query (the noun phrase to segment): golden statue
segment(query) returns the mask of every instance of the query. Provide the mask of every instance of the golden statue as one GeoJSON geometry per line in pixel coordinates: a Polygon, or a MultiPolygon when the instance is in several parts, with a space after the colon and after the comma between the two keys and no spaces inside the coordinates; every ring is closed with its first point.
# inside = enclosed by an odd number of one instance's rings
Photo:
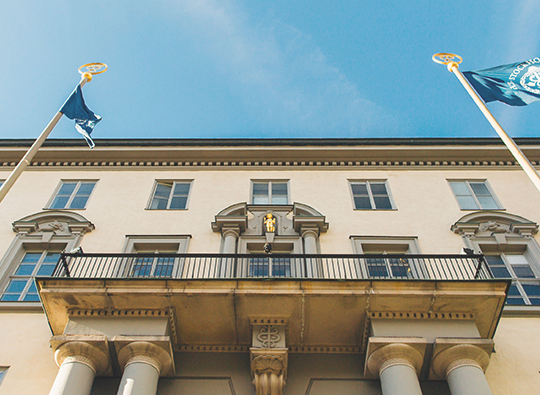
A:
{"type": "Polygon", "coordinates": [[[274,233],[275,231],[275,226],[276,220],[271,213],[269,213],[265,216],[264,223],[264,224],[266,228],[266,232],[269,233],[274,233]]]}

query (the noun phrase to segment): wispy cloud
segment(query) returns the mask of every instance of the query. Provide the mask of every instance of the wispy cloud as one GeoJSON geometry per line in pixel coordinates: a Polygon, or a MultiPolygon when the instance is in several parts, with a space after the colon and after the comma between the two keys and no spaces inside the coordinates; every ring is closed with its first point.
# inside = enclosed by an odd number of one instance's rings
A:
{"type": "Polygon", "coordinates": [[[312,38],[298,29],[271,17],[256,21],[237,3],[232,0],[182,0],[180,12],[209,58],[214,61],[219,71],[243,99],[246,111],[255,112],[263,123],[282,133],[303,131],[310,137],[326,135],[330,132],[342,136],[360,136],[383,131],[390,134],[396,129],[397,121],[380,106],[367,99],[349,79],[331,62],[312,38]]]}

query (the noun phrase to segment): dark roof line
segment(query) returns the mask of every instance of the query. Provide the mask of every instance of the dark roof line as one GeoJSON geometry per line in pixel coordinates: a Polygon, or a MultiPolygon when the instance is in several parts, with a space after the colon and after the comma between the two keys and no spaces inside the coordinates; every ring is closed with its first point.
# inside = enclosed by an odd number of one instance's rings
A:
{"type": "MultiPolygon", "coordinates": [[[[252,146],[368,146],[382,146],[386,145],[401,146],[458,145],[471,145],[475,146],[490,145],[502,145],[503,141],[498,138],[423,138],[307,138],[263,139],[258,138],[250,139],[230,139],[226,138],[220,139],[168,139],[164,138],[150,139],[94,139],[97,147],[142,147],[177,146],[229,146],[233,147],[252,146]]],[[[83,147],[88,145],[83,139],[47,139],[43,146],[48,147],[83,147]]],[[[35,141],[32,139],[0,139],[0,147],[29,147],[35,141]]],[[[513,139],[519,145],[540,145],[540,138],[532,137],[522,137],[513,139]]]]}

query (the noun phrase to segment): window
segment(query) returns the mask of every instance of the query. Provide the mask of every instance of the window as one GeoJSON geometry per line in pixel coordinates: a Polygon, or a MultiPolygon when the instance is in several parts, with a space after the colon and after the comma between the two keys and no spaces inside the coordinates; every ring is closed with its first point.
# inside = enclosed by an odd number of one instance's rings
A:
{"type": "Polygon", "coordinates": [[[354,207],[357,210],[390,210],[395,208],[390,197],[386,181],[350,181],[350,184],[353,197],[354,207]]]}
{"type": "Polygon", "coordinates": [[[126,236],[127,240],[124,248],[124,252],[129,253],[137,253],[143,255],[132,260],[127,267],[125,272],[128,277],[171,277],[178,278],[182,276],[183,266],[183,260],[172,254],[187,253],[188,244],[190,239],[190,235],[147,235],[131,236],[126,236]],[[154,254],[162,254],[166,256],[157,256],[154,254]]]}
{"type": "Polygon", "coordinates": [[[62,181],[53,199],[48,208],[53,209],[84,209],[97,181],[62,181]]]}
{"type": "Polygon", "coordinates": [[[367,257],[361,260],[362,266],[359,271],[367,278],[417,278],[417,271],[422,269],[419,260],[411,260],[404,255],[409,254],[419,254],[419,249],[416,237],[389,237],[367,236],[351,236],[356,254],[373,255],[373,257],[367,257]]]}
{"type": "Polygon", "coordinates": [[[510,289],[507,301],[507,305],[540,305],[540,285],[534,272],[528,258],[523,254],[512,254],[503,253],[494,255],[486,255],[486,260],[492,273],[495,278],[501,278],[514,279],[510,289]]]}
{"type": "Polygon", "coordinates": [[[150,204],[148,208],[155,210],[183,210],[187,209],[189,193],[191,185],[191,181],[156,181],[150,204]]]}
{"type": "MultiPolygon", "coordinates": [[[[248,277],[291,277],[291,260],[289,257],[285,256],[276,257],[271,255],[265,255],[264,250],[263,252],[264,245],[256,243],[250,243],[248,246],[248,253],[256,254],[259,256],[249,257],[248,277]]],[[[290,254],[293,247],[290,243],[280,244],[278,243],[274,245],[273,253],[281,255],[286,255],[290,254]]]]}
{"type": "Polygon", "coordinates": [[[48,276],[52,275],[60,256],[60,252],[41,251],[43,252],[26,252],[19,263],[17,269],[10,278],[9,282],[0,299],[2,301],[39,301],[38,293],[34,281],[34,276],[48,276]]]}
{"type": "Polygon", "coordinates": [[[449,181],[454,194],[462,210],[477,210],[481,209],[486,210],[494,210],[502,208],[494,196],[487,182],[488,181],[449,181]]]}
{"type": "Polygon", "coordinates": [[[280,205],[285,205],[289,203],[288,192],[288,181],[252,181],[252,204],[256,204],[261,205],[265,204],[280,205]]]}
{"type": "Polygon", "coordinates": [[[6,367],[0,367],[0,384],[1,384],[7,372],[8,368],[6,367]]]}

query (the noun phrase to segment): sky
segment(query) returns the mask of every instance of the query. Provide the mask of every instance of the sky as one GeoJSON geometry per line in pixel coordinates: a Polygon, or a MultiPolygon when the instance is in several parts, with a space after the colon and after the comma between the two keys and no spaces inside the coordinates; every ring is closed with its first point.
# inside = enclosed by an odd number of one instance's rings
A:
{"type": "MultiPolygon", "coordinates": [[[[464,57],[460,71],[481,69],[540,57],[540,0],[367,1],[303,0],[165,0],[143,1],[16,0],[3,3],[0,18],[0,138],[36,138],[53,117],[79,81],[78,67],[88,62],[105,62],[109,68],[82,88],[87,106],[104,119],[95,128],[93,138],[334,138],[421,137],[493,137],[497,136],[454,75],[430,59],[437,52],[452,52],[464,57]]],[[[539,137],[540,101],[525,107],[511,107],[497,101],[487,105],[509,135],[516,137],[539,137]]],[[[71,120],[63,117],[50,138],[78,138],[71,120]]]]}

